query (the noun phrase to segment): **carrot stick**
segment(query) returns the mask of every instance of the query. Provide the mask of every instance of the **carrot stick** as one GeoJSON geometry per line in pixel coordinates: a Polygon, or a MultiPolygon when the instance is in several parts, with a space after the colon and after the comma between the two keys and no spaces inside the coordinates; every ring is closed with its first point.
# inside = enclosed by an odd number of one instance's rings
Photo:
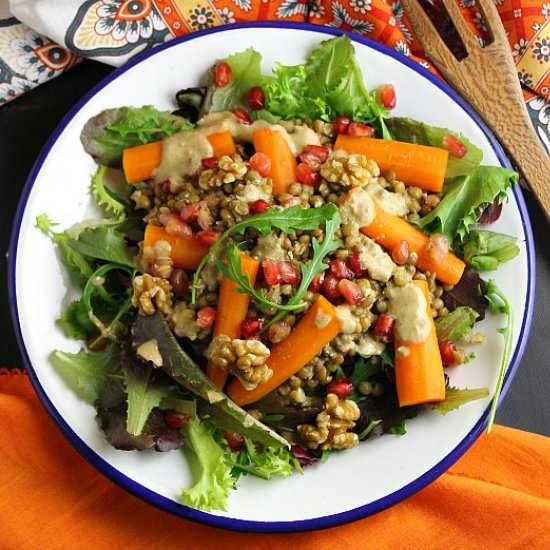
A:
{"type": "Polygon", "coordinates": [[[213,156],[217,158],[226,155],[230,156],[235,154],[236,152],[235,144],[232,135],[229,130],[221,132],[210,134],[207,138],[211,145],[213,149],[213,156]]]}
{"type": "Polygon", "coordinates": [[[256,151],[266,154],[271,159],[271,168],[268,174],[272,181],[272,194],[276,196],[287,192],[290,185],[296,181],[296,169],[297,165],[296,160],[281,132],[267,128],[262,128],[255,131],[253,135],[253,144],[256,151]]]}
{"type": "Polygon", "coordinates": [[[334,150],[342,149],[349,153],[363,154],[376,161],[383,173],[391,170],[395,171],[396,177],[408,185],[414,185],[424,190],[438,192],[442,191],[448,158],[448,151],[435,147],[403,142],[339,134],[334,145],[334,150]]]}
{"type": "MultiPolygon", "coordinates": [[[[220,334],[223,334],[232,338],[239,338],[240,334],[240,325],[245,319],[247,314],[250,301],[250,295],[244,293],[238,292],[238,284],[225,277],[221,280],[216,317],[213,333],[214,337],[220,334]]],[[[254,286],[259,267],[259,261],[241,252],[241,258],[242,274],[248,276],[252,285],[254,286]]],[[[217,366],[209,362],[207,366],[207,374],[217,387],[223,390],[228,374],[228,373],[217,366]]]]}
{"type": "Polygon", "coordinates": [[[126,181],[130,184],[139,182],[145,180],[150,179],[153,175],[154,170],[160,165],[162,156],[162,142],[158,141],[142,145],[129,148],[123,150],[122,163],[123,170],[126,181]]]}
{"type": "Polygon", "coordinates": [[[199,264],[201,260],[209,250],[209,248],[199,244],[194,236],[188,237],[180,237],[169,234],[163,227],[148,224],[145,229],[144,246],[152,246],[158,241],[163,240],[168,242],[171,246],[170,256],[174,263],[174,266],[185,269],[195,269],[199,264]]]}
{"type": "Polygon", "coordinates": [[[426,312],[430,320],[431,327],[429,335],[424,342],[414,343],[404,342],[394,339],[395,349],[395,371],[396,385],[399,403],[400,407],[430,402],[443,401],[445,397],[445,387],[444,374],[435,326],[432,315],[427,281],[415,280],[412,282],[421,289],[426,300],[427,307],[426,312]]]}
{"type": "Polygon", "coordinates": [[[340,325],[334,306],[321,295],[315,302],[285,340],[273,347],[267,364],[274,371],[273,375],[268,381],[249,391],[245,389],[238,379],[234,379],[230,384],[227,392],[233,401],[242,406],[256,401],[268,394],[304,366],[324,348],[340,331],[340,325]]]}
{"type": "Polygon", "coordinates": [[[375,208],[376,214],[371,224],[361,228],[361,232],[379,243],[382,247],[391,252],[401,241],[408,241],[409,253],[414,252],[418,255],[417,266],[424,271],[429,271],[435,274],[436,278],[445,284],[456,285],[461,278],[465,268],[465,263],[453,254],[449,252],[441,262],[436,262],[426,254],[426,246],[430,239],[423,233],[404,220],[383,210],[375,201],[375,208]]]}

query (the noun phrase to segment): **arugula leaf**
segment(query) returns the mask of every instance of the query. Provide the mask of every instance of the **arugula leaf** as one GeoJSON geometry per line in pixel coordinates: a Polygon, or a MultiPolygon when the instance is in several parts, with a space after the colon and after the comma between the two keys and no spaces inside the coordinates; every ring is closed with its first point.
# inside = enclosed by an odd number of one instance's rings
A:
{"type": "Polygon", "coordinates": [[[359,440],[361,441],[367,438],[374,428],[381,423],[382,423],[382,420],[372,420],[368,425],[358,436],[359,440]]]}
{"type": "Polygon", "coordinates": [[[388,433],[401,436],[405,435],[407,433],[406,426],[406,420],[404,417],[399,424],[394,426],[389,429],[387,433],[388,433]]]}
{"type": "Polygon", "coordinates": [[[119,220],[125,217],[125,204],[106,186],[105,179],[108,169],[106,166],[100,165],[92,178],[90,189],[92,195],[99,207],[103,208],[106,213],[114,215],[119,220]]]}
{"type": "Polygon", "coordinates": [[[194,471],[196,478],[196,482],[191,488],[183,490],[181,497],[182,503],[193,508],[209,511],[216,509],[228,511],[227,500],[231,491],[235,487],[235,480],[231,474],[231,469],[225,459],[223,451],[206,425],[193,418],[183,429],[187,440],[187,444],[184,451],[194,471]]]}
{"type": "Polygon", "coordinates": [[[518,255],[520,251],[515,237],[499,233],[486,230],[472,230],[457,250],[467,264],[479,271],[484,271],[495,270],[502,264],[512,259],[518,255]]]}
{"type": "Polygon", "coordinates": [[[444,415],[454,410],[471,401],[487,397],[489,394],[488,388],[480,388],[472,389],[462,388],[464,389],[451,387],[446,389],[445,400],[440,402],[428,404],[426,406],[444,415]]]}
{"type": "Polygon", "coordinates": [[[115,344],[111,343],[102,350],[95,352],[82,349],[77,353],[70,353],[57,350],[51,353],[50,359],[54,367],[71,389],[82,399],[88,403],[93,405],[102,393],[107,385],[121,384],[121,376],[117,373],[121,359],[120,348],[115,344]]]}
{"type": "Polygon", "coordinates": [[[449,157],[445,177],[452,178],[459,176],[467,176],[473,173],[480,164],[483,157],[483,152],[463,135],[445,128],[436,127],[408,118],[393,117],[386,120],[387,125],[396,140],[401,141],[442,148],[444,149],[443,140],[447,135],[453,135],[463,143],[466,147],[466,154],[461,158],[456,157],[450,153],[449,157]]]}
{"type": "Polygon", "coordinates": [[[518,174],[505,168],[493,166],[480,166],[469,176],[456,177],[446,182],[443,192],[443,198],[436,208],[414,223],[424,231],[430,233],[441,233],[447,236],[449,242],[453,242],[457,239],[463,240],[469,232],[472,225],[476,224],[479,215],[487,206],[497,200],[500,204],[506,197],[506,190],[518,181],[518,174]]]}
{"type": "Polygon", "coordinates": [[[488,420],[487,433],[490,433],[494,422],[497,406],[502,389],[506,372],[508,368],[512,352],[513,334],[513,313],[509,301],[500,289],[499,289],[494,281],[490,280],[487,283],[487,289],[485,296],[489,303],[490,310],[496,313],[500,313],[507,316],[507,321],[505,326],[496,330],[504,337],[504,349],[499,370],[495,392],[492,402],[488,420]]]}
{"type": "Polygon", "coordinates": [[[366,359],[361,356],[354,364],[349,379],[355,387],[358,387],[361,382],[366,381],[373,377],[376,374],[381,371],[382,365],[380,361],[374,362],[369,359],[373,358],[366,359]]]}
{"type": "Polygon", "coordinates": [[[436,331],[439,341],[448,339],[454,342],[467,341],[473,328],[475,322],[479,315],[476,311],[469,307],[465,306],[461,306],[446,315],[435,320],[436,331]]]}

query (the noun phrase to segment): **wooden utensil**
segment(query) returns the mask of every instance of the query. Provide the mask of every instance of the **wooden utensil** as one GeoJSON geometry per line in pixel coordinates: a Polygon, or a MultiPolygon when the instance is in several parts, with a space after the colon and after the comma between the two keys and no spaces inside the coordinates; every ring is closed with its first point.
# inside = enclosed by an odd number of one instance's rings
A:
{"type": "Polygon", "coordinates": [[[492,129],[517,165],[550,222],[550,159],[534,130],[524,102],[515,66],[501,20],[492,0],[477,0],[477,4],[485,20],[492,39],[491,44],[481,47],[465,20],[454,0],[441,0],[465,47],[468,56],[459,61],[444,42],[418,0],[401,0],[416,37],[430,59],[450,84],[469,102],[492,129]]]}

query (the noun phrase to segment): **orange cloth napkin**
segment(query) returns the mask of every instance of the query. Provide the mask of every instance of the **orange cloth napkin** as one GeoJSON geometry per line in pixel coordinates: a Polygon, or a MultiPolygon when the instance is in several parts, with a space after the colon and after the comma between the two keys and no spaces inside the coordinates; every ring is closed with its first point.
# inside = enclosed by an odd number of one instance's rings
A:
{"type": "Polygon", "coordinates": [[[457,463],[431,485],[405,501],[377,515],[343,526],[315,532],[274,535],[233,533],[193,523],[160,511],[130,495],[101,475],[74,450],[44,411],[26,376],[0,371],[0,548],[50,549],[169,548],[238,550],[292,548],[306,549],[363,548],[479,549],[496,548],[550,548],[550,438],[498,426],[490,436],[483,435],[457,463]]]}

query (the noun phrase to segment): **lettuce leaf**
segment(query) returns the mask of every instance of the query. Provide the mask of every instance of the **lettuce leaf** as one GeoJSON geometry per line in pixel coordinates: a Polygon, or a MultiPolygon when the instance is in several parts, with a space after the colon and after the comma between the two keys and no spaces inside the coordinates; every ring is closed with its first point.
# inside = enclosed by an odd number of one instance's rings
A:
{"type": "Polygon", "coordinates": [[[479,315],[476,311],[469,307],[465,306],[460,306],[446,315],[436,319],[435,323],[437,335],[440,341],[449,339],[455,342],[467,341],[475,322],[479,315]]]}
{"type": "Polygon", "coordinates": [[[445,400],[440,402],[428,404],[426,406],[444,415],[452,411],[457,409],[463,405],[474,400],[485,398],[490,394],[487,388],[477,388],[473,389],[461,388],[455,388],[451,387],[446,389],[445,400]]]}
{"type": "Polygon", "coordinates": [[[457,252],[465,261],[469,265],[479,271],[486,271],[495,270],[502,264],[516,257],[520,251],[515,237],[499,233],[486,230],[472,230],[458,249],[457,252]]]}
{"type": "Polygon", "coordinates": [[[443,191],[443,199],[430,213],[415,222],[419,228],[428,233],[442,233],[453,243],[455,239],[463,240],[469,232],[471,227],[477,223],[478,216],[487,206],[495,201],[502,202],[506,197],[506,190],[518,181],[518,174],[505,168],[493,166],[479,166],[471,175],[457,177],[447,181],[443,191]]]}
{"type": "Polygon", "coordinates": [[[121,219],[126,217],[125,211],[127,206],[121,201],[120,197],[116,196],[108,187],[105,181],[108,169],[106,166],[100,165],[92,178],[90,189],[91,194],[94,198],[99,207],[103,209],[107,214],[112,215],[117,219],[121,219]]]}

